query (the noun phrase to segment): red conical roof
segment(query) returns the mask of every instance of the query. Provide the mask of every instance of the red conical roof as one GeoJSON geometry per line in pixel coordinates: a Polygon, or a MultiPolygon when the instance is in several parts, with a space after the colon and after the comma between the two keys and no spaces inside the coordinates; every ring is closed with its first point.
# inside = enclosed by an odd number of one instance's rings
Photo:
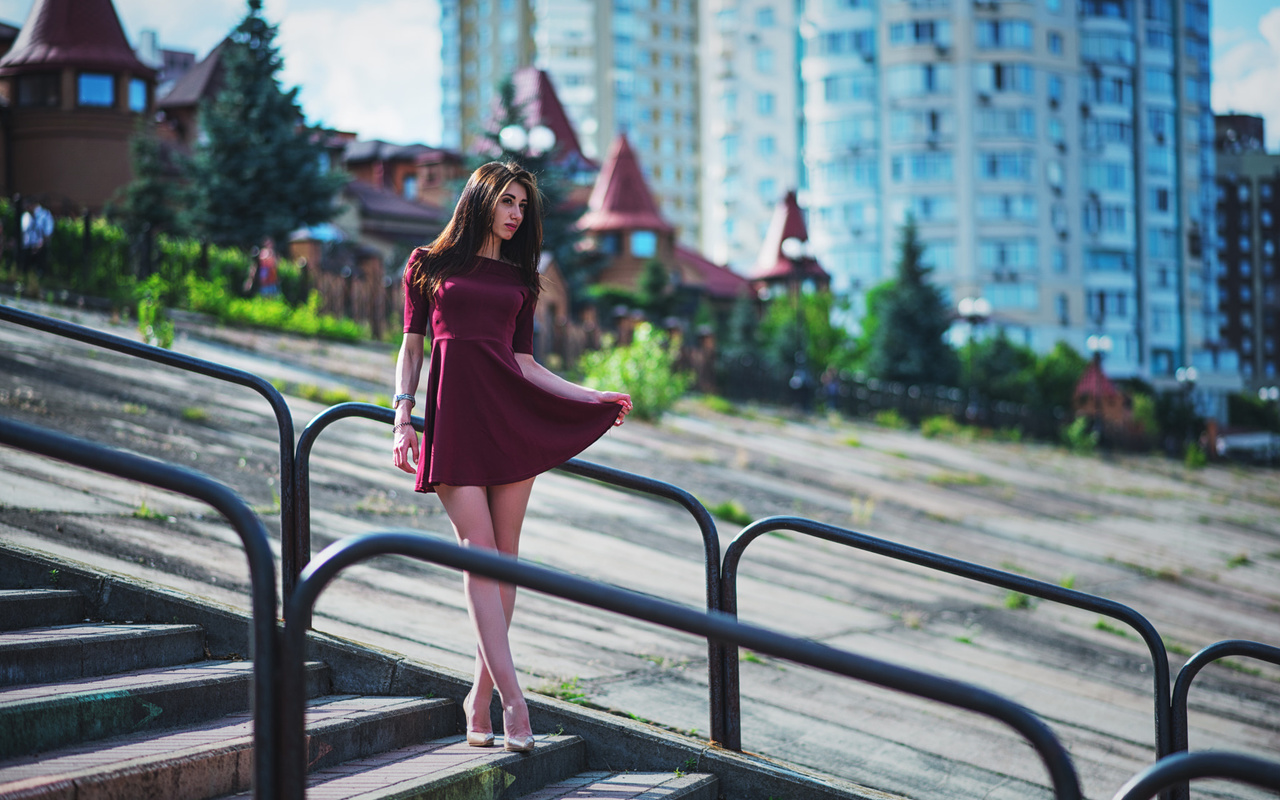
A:
{"type": "Polygon", "coordinates": [[[674,228],[662,216],[646,182],[637,159],[624,133],[619,135],[612,146],[594,186],[588,202],[588,211],[579,221],[579,228],[589,231],[601,231],[631,229],[646,229],[670,233],[674,228]]]}
{"type": "Polygon", "coordinates": [[[1120,395],[1114,384],[1104,373],[1097,359],[1091,359],[1087,365],[1073,393],[1074,397],[1079,398],[1083,393],[1092,396],[1106,397],[1120,395]]]}
{"type": "Polygon", "coordinates": [[[0,75],[10,75],[57,67],[71,67],[112,72],[127,71],[139,77],[153,78],[156,71],[139,61],[129,44],[111,0],[35,0],[26,22],[12,48],[0,62],[0,75]]]}
{"type": "MultiPolygon", "coordinates": [[[[789,191],[781,202],[777,205],[751,278],[761,280],[794,276],[795,268],[790,260],[783,254],[782,243],[790,238],[808,242],[808,235],[802,212],[798,205],[795,191],[789,191]]],[[[830,278],[814,258],[806,257],[801,262],[801,269],[806,277],[830,278]]]]}
{"type": "Polygon", "coordinates": [[[599,167],[582,153],[580,142],[548,74],[543,70],[529,65],[516,70],[512,76],[517,107],[523,109],[528,127],[542,125],[550,129],[556,136],[555,161],[562,166],[570,166],[576,170],[586,169],[593,170],[599,167]]]}

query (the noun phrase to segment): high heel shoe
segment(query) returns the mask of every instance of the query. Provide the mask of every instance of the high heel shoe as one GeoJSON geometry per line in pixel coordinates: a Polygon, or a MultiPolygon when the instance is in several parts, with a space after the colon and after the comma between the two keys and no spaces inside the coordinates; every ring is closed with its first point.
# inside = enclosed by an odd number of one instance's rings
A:
{"type": "Polygon", "coordinates": [[[526,753],[532,751],[536,743],[534,735],[521,738],[508,735],[504,737],[504,750],[511,752],[526,753]]]}
{"type": "Polygon", "coordinates": [[[467,744],[473,747],[490,747],[494,745],[495,741],[495,736],[493,732],[478,732],[467,730],[466,737],[467,744]]]}

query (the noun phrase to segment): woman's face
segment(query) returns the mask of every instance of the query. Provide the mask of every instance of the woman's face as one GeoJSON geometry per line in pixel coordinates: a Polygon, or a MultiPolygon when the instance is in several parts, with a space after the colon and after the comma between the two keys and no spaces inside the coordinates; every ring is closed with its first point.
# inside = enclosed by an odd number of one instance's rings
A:
{"type": "Polygon", "coordinates": [[[512,180],[503,190],[498,200],[494,215],[492,230],[493,235],[504,241],[509,241],[515,234],[522,223],[528,200],[525,187],[518,181],[512,180]]]}

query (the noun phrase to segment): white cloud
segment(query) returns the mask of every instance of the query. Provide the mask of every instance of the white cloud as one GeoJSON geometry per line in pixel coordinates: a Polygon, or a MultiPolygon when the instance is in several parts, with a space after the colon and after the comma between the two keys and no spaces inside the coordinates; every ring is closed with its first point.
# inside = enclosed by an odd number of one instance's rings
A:
{"type": "Polygon", "coordinates": [[[1260,20],[1259,31],[1261,38],[1249,37],[1221,49],[1213,64],[1212,105],[1216,113],[1234,112],[1261,115],[1266,121],[1268,150],[1280,149],[1280,94],[1275,87],[1280,86],[1280,7],[1266,13],[1260,20]]]}
{"type": "Polygon", "coordinates": [[[286,61],[282,77],[286,85],[302,87],[299,96],[309,120],[357,133],[363,138],[379,138],[399,142],[439,143],[441,136],[440,37],[436,7],[421,0],[385,0],[325,8],[295,0],[280,20],[280,44],[286,61]]]}
{"type": "MultiPolygon", "coordinates": [[[[263,0],[266,19],[280,27],[278,41],[285,64],[281,79],[286,88],[300,86],[299,98],[308,120],[357,133],[363,138],[379,138],[399,142],[439,143],[441,137],[440,50],[438,3],[419,0],[263,0]]],[[[247,13],[246,0],[113,0],[127,36],[135,45],[142,29],[157,30],[160,47],[194,51],[199,59],[206,56],[247,13]]],[[[34,0],[0,0],[0,19],[22,26],[34,0]]]]}

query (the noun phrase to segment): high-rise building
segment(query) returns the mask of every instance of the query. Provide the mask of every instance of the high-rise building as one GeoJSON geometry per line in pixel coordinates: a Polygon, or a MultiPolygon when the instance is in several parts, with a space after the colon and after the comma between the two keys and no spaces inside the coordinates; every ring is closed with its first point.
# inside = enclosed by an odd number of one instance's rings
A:
{"type": "Polygon", "coordinates": [[[716,261],[744,272],[749,272],[764,242],[775,208],[799,181],[799,88],[797,61],[796,3],[792,0],[713,0],[701,3],[702,54],[701,73],[703,111],[701,128],[703,250],[716,261]]]}
{"type": "Polygon", "coordinates": [[[937,281],[956,299],[981,296],[991,302],[993,325],[1043,353],[1061,339],[1082,351],[1090,335],[1108,340],[1107,373],[1170,382],[1178,367],[1194,366],[1208,385],[1225,369],[1216,333],[1216,285],[1212,279],[1214,233],[1212,119],[1208,98],[1208,1],[1202,0],[804,0],[800,17],[804,171],[800,198],[809,215],[813,247],[838,288],[849,290],[856,301],[870,286],[892,275],[900,224],[908,213],[917,221],[937,281]]]}
{"type": "Polygon", "coordinates": [[[490,118],[499,85],[518,68],[531,65],[534,59],[534,18],[531,0],[440,0],[442,42],[442,142],[445,147],[466,149],[483,128],[483,124],[490,118]]]}
{"type": "Polygon", "coordinates": [[[605,154],[618,133],[626,134],[644,169],[646,179],[667,219],[675,225],[679,241],[697,245],[701,236],[700,209],[698,45],[699,39],[697,0],[532,0],[536,14],[537,62],[551,77],[589,155],[605,154]]]}
{"type": "Polygon", "coordinates": [[[1276,384],[1280,352],[1280,274],[1277,270],[1277,251],[1280,247],[1280,155],[1263,152],[1263,119],[1256,117],[1234,115],[1217,117],[1217,282],[1219,293],[1217,328],[1223,344],[1240,356],[1240,373],[1249,389],[1276,384]]]}

